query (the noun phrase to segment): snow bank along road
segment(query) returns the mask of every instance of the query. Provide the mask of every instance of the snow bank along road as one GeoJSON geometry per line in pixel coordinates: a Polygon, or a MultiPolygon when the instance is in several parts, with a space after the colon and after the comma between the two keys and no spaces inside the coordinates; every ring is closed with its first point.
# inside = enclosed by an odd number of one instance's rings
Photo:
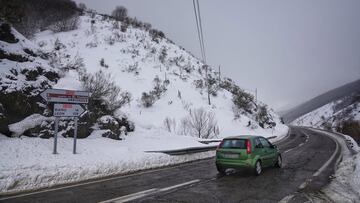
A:
{"type": "Polygon", "coordinates": [[[217,173],[213,158],[175,166],[141,172],[139,173],[72,185],[52,188],[31,193],[27,193],[10,196],[0,196],[0,202],[237,202],[241,201],[250,202],[277,202],[281,200],[293,202],[304,202],[313,196],[324,186],[329,182],[336,163],[341,154],[340,145],[332,138],[322,133],[299,127],[292,127],[289,136],[277,143],[283,155],[284,167],[281,169],[271,168],[264,170],[262,175],[256,177],[251,174],[235,173],[222,176],[217,173]]]}

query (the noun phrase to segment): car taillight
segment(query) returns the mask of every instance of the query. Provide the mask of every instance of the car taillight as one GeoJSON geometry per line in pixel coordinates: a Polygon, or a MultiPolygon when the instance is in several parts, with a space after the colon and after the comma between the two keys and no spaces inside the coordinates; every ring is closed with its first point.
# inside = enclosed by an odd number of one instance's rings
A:
{"type": "Polygon", "coordinates": [[[222,140],[218,146],[217,145],[217,150],[220,149],[221,146],[223,142],[222,140]]]}
{"type": "Polygon", "coordinates": [[[247,154],[251,154],[251,144],[250,140],[247,140],[246,142],[247,150],[247,154]]]}

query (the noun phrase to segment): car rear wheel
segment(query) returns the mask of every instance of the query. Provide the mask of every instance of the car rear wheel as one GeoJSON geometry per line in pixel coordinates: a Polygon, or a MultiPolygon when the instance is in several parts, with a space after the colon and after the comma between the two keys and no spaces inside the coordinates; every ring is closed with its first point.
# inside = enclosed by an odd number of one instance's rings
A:
{"type": "Polygon", "coordinates": [[[217,171],[221,174],[225,174],[225,169],[220,166],[216,164],[217,171]]]}
{"type": "Polygon", "coordinates": [[[275,166],[279,168],[282,168],[282,157],[280,155],[277,157],[277,161],[275,165],[275,166]]]}
{"type": "Polygon", "coordinates": [[[262,166],[260,161],[258,160],[255,164],[255,175],[260,175],[262,172],[262,166]]]}

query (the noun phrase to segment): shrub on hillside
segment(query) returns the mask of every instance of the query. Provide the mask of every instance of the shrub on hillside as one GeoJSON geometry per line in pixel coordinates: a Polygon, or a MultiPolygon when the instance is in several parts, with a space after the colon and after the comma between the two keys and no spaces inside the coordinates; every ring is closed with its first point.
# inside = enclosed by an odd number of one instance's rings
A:
{"type": "Polygon", "coordinates": [[[153,81],[154,85],[153,91],[151,91],[153,95],[154,94],[157,98],[158,99],[160,99],[161,94],[162,94],[167,90],[166,87],[168,85],[167,81],[163,81],[157,76],[156,76],[153,81]]]}
{"type": "Polygon", "coordinates": [[[104,41],[109,45],[114,45],[115,41],[116,43],[116,38],[115,37],[117,36],[108,36],[104,38],[104,41]]]}
{"type": "Polygon", "coordinates": [[[152,25],[149,23],[144,23],[144,28],[147,32],[148,31],[151,29],[152,25]]]}
{"type": "Polygon", "coordinates": [[[103,106],[102,110],[107,114],[111,114],[117,109],[130,102],[131,100],[131,94],[125,91],[123,92],[120,87],[117,86],[114,81],[111,80],[111,74],[106,74],[102,71],[99,71],[94,74],[89,74],[84,71],[80,73],[80,80],[84,88],[91,93],[90,101],[89,102],[89,107],[93,103],[98,103],[103,106]]]}
{"type": "Polygon", "coordinates": [[[3,41],[10,43],[17,43],[19,40],[12,34],[11,30],[11,26],[9,24],[5,23],[2,23],[0,20],[0,40],[3,41]]]}
{"type": "Polygon", "coordinates": [[[160,99],[161,95],[165,92],[167,91],[167,85],[170,83],[169,80],[162,81],[158,76],[156,76],[153,81],[154,85],[153,90],[152,89],[149,93],[143,92],[140,101],[143,106],[147,108],[152,106],[155,102],[156,100],[160,99]]]}
{"type": "Polygon", "coordinates": [[[113,10],[112,14],[112,18],[113,17],[117,20],[122,21],[128,16],[128,12],[127,8],[126,8],[123,6],[118,6],[113,10]]]}
{"type": "Polygon", "coordinates": [[[266,105],[259,105],[257,109],[256,115],[255,118],[261,128],[272,128],[276,126],[276,123],[274,122],[273,121],[271,114],[270,114],[266,105]]]}
{"type": "Polygon", "coordinates": [[[360,121],[355,120],[351,119],[348,120],[344,121],[343,121],[336,126],[336,131],[337,131],[350,136],[358,143],[360,143],[360,121]]]}
{"type": "Polygon", "coordinates": [[[142,105],[147,108],[150,107],[155,103],[156,99],[154,95],[150,93],[143,92],[142,94],[141,101],[142,105]]]}
{"type": "Polygon", "coordinates": [[[113,24],[113,29],[116,30],[120,28],[119,23],[118,21],[114,21],[113,24]]]}
{"type": "Polygon", "coordinates": [[[126,32],[128,27],[128,24],[126,23],[122,23],[120,28],[121,32],[126,32]]]}
{"type": "Polygon", "coordinates": [[[155,29],[151,29],[150,28],[149,33],[152,38],[152,40],[158,43],[159,43],[159,40],[165,38],[165,34],[161,31],[155,29]]]}
{"type": "Polygon", "coordinates": [[[217,96],[217,92],[219,89],[218,82],[216,78],[212,77],[211,73],[210,75],[209,73],[208,76],[206,80],[206,84],[208,87],[209,94],[211,94],[213,96],[217,96]]]}
{"type": "Polygon", "coordinates": [[[79,3],[78,5],[78,9],[79,9],[81,13],[82,11],[82,13],[86,11],[87,9],[86,5],[83,3],[79,3]]]}
{"type": "Polygon", "coordinates": [[[103,67],[108,68],[109,66],[105,63],[104,58],[101,58],[100,62],[100,66],[103,67]]]}
{"type": "Polygon", "coordinates": [[[253,95],[250,94],[244,91],[239,88],[237,91],[234,91],[232,100],[237,109],[245,113],[253,114],[254,99],[253,95]]]}
{"type": "Polygon", "coordinates": [[[167,56],[167,51],[166,47],[162,47],[160,53],[159,58],[160,62],[164,64],[165,62],[165,60],[167,56]]]}
{"type": "Polygon", "coordinates": [[[112,139],[121,140],[126,135],[130,132],[134,130],[133,125],[131,122],[127,121],[127,119],[126,118],[122,118],[120,119],[110,115],[106,115],[101,117],[97,120],[97,122],[99,129],[104,130],[108,130],[108,132],[104,134],[103,133],[103,137],[108,137],[112,139]]]}
{"type": "Polygon", "coordinates": [[[194,80],[193,84],[194,84],[196,88],[203,89],[204,87],[204,81],[201,79],[197,79],[199,80],[194,80]]]}
{"type": "Polygon", "coordinates": [[[74,30],[78,28],[79,16],[75,14],[75,15],[66,19],[61,19],[49,26],[49,29],[56,33],[59,32],[64,32],[74,30]]]}

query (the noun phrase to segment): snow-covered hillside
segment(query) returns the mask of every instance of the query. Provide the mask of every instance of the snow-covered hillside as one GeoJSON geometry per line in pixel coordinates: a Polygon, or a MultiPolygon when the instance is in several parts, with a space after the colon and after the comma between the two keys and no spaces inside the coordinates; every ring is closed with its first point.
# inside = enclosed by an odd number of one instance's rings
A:
{"type": "Polygon", "coordinates": [[[353,95],[342,98],[327,104],[294,120],[291,124],[296,125],[303,126],[307,126],[331,129],[335,129],[340,124],[344,121],[351,120],[360,121],[360,93],[354,93],[353,95]]]}
{"type": "MultiPolygon", "coordinates": [[[[279,117],[272,112],[271,114],[277,126],[273,129],[264,129],[258,126],[253,117],[244,115],[235,121],[233,110],[232,94],[221,88],[216,92],[217,96],[211,96],[211,105],[207,105],[207,94],[205,88],[195,88],[196,81],[205,79],[205,72],[200,61],[186,51],[165,38],[154,40],[147,30],[129,27],[125,33],[119,29],[121,23],[99,15],[92,16],[81,16],[79,29],[70,32],[54,33],[47,31],[37,34],[34,42],[41,46],[42,50],[54,54],[58,60],[58,65],[63,66],[67,64],[73,64],[77,61],[82,61],[84,69],[89,73],[95,73],[100,70],[110,74],[112,78],[121,89],[128,92],[132,95],[132,101],[121,109],[138,128],[164,128],[164,122],[166,118],[172,121],[172,134],[184,134],[181,128],[181,121],[192,109],[203,108],[214,113],[219,127],[219,137],[241,134],[258,134],[267,136],[282,134],[288,129],[279,122],[279,117]],[[168,81],[167,89],[151,107],[145,108],[141,103],[142,92],[150,92],[154,87],[154,78],[158,78],[160,82],[168,81]],[[247,126],[251,121],[251,127],[247,126]]],[[[53,87],[71,89],[82,89],[77,70],[71,70],[53,87]]],[[[209,74],[216,78],[216,73],[210,69],[209,74]]]]}
{"type": "Polygon", "coordinates": [[[90,13],[79,17],[79,28],[71,31],[56,33],[45,31],[39,33],[30,41],[12,28],[6,31],[12,42],[6,42],[1,24],[0,41],[0,161],[0,193],[5,193],[38,188],[111,175],[126,173],[144,169],[169,165],[214,156],[214,151],[189,155],[173,156],[157,153],[148,153],[147,151],[165,150],[207,146],[198,142],[200,134],[211,135],[205,138],[216,138],[244,134],[280,137],[286,135],[288,128],[280,122],[279,117],[263,103],[254,101],[251,95],[243,93],[232,80],[223,78],[219,82],[217,73],[209,68],[207,77],[206,71],[201,61],[166,38],[152,34],[148,29],[133,28],[130,24],[125,30],[120,22],[106,16],[90,13]],[[47,88],[55,88],[79,90],[85,90],[84,76],[92,76],[98,74],[121,89],[119,97],[126,96],[127,100],[116,111],[109,113],[96,111],[111,98],[92,98],[100,103],[86,115],[90,114],[89,118],[80,118],[78,132],[82,139],[78,140],[77,154],[72,156],[73,121],[62,117],[59,128],[58,154],[52,154],[54,119],[51,114],[51,105],[47,105],[38,94],[47,88]],[[207,119],[213,118],[212,128],[204,128],[199,135],[189,128],[190,117],[202,111],[207,119]],[[206,79],[211,83],[211,105],[208,105],[206,79]],[[126,129],[134,124],[135,128],[122,130],[126,123],[126,129]],[[107,136],[112,133],[116,133],[115,137],[107,136]]]}

